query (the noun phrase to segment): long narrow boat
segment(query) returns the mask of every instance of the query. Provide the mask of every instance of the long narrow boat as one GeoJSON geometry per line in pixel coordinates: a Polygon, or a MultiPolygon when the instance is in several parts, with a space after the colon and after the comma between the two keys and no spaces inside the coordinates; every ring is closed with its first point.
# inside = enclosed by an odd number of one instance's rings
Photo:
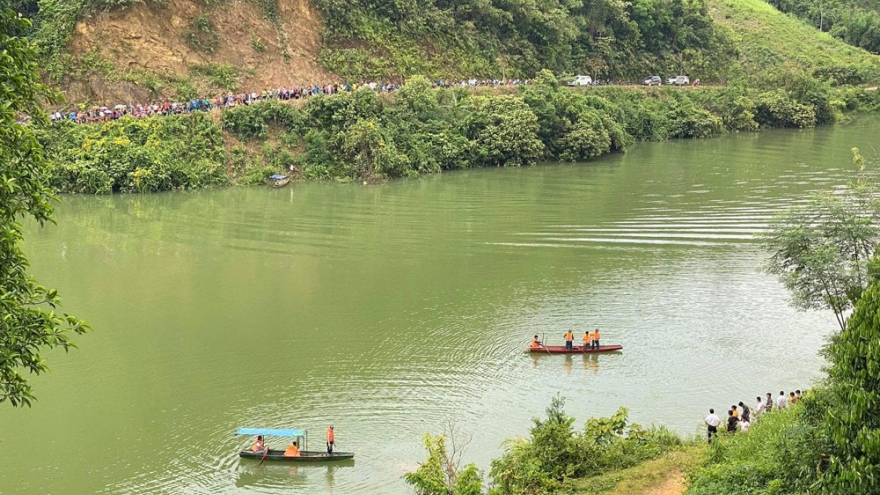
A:
{"type": "MultiPolygon", "coordinates": [[[[268,455],[267,453],[264,460],[268,461],[301,462],[320,462],[349,460],[354,458],[354,453],[348,452],[335,452],[329,455],[325,452],[315,451],[301,451],[299,457],[284,457],[284,450],[280,450],[270,449],[268,455]]],[[[245,458],[261,460],[265,457],[262,453],[257,454],[250,450],[242,450],[239,454],[241,458],[245,458]]]]}
{"type": "Polygon", "coordinates": [[[240,450],[239,457],[244,458],[254,459],[262,461],[307,462],[320,462],[350,460],[354,458],[354,453],[348,452],[334,452],[330,454],[323,451],[308,451],[308,434],[306,430],[295,428],[280,429],[266,428],[239,428],[235,431],[237,435],[272,437],[293,438],[302,449],[299,456],[289,457],[284,456],[285,450],[269,449],[268,453],[256,453],[251,449],[240,450]]]}
{"type": "Polygon", "coordinates": [[[568,349],[564,346],[541,346],[536,348],[528,347],[525,350],[526,353],[551,354],[589,354],[606,353],[620,351],[623,349],[623,345],[603,345],[596,349],[584,349],[580,346],[576,346],[571,349],[568,349]]]}

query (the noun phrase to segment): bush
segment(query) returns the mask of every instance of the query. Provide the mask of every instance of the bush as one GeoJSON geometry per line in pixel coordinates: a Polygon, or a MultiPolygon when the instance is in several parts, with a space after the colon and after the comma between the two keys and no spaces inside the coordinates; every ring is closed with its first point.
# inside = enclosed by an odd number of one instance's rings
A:
{"type": "Polygon", "coordinates": [[[572,427],[575,419],[564,413],[564,400],[557,395],[547,410],[547,420],[535,420],[531,431],[531,438],[510,440],[505,443],[505,451],[501,457],[493,460],[490,475],[494,483],[493,494],[500,495],[539,494],[553,493],[562,488],[567,479],[598,475],[606,471],[622,469],[633,466],[645,460],[655,458],[681,445],[681,439],[663,427],[646,429],[636,424],[627,424],[627,410],[622,408],[609,418],[592,418],[587,421],[582,432],[576,434],[572,427]]]}
{"type": "Polygon", "coordinates": [[[38,129],[38,137],[55,158],[49,181],[50,185],[60,192],[103,194],[113,192],[152,192],[165,190],[201,188],[228,184],[222,138],[219,129],[203,112],[190,115],[137,120],[127,118],[96,125],[78,125],[70,123],[60,123],[38,129]]]}
{"type": "Polygon", "coordinates": [[[775,495],[812,493],[820,470],[826,466],[825,454],[830,446],[820,428],[804,414],[804,407],[794,406],[784,410],[762,415],[747,433],[721,434],[713,441],[708,454],[707,463],[689,474],[690,486],[687,495],[715,495],[719,494],[740,495],[775,495]]]}

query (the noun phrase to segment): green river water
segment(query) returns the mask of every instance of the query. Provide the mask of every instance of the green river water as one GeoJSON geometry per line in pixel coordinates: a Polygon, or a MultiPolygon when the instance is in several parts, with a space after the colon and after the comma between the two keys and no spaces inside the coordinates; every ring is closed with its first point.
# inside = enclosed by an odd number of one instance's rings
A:
{"type": "Polygon", "coordinates": [[[644,144],[590,163],[466,171],[370,186],[330,183],[296,184],[283,189],[243,188],[143,196],[67,197],[57,211],[58,226],[27,227],[25,247],[38,280],[61,291],[65,310],[89,320],[96,331],[78,339],[79,351],[49,353],[50,374],[33,379],[39,400],[31,410],[0,406],[0,494],[51,494],[412,493],[400,477],[424,458],[420,437],[453,422],[472,439],[464,457],[486,469],[505,438],[527,434],[531,418],[542,415],[555,393],[561,393],[578,422],[628,406],[631,419],[644,425],[656,421],[684,434],[695,434],[708,407],[723,408],[767,392],[808,387],[823,365],[817,352],[836,325],[831,313],[798,313],[786,305],[787,293],[772,277],[756,272],[765,256],[755,238],[775,212],[852,178],[849,148],[857,145],[868,155],[880,132],[880,119],[865,119],[837,127],[731,135],[715,139],[644,144]],[[338,449],[357,453],[353,464],[293,467],[238,459],[237,451],[254,440],[232,435],[237,426],[309,428],[312,449],[321,448],[324,428],[336,426],[338,449]],[[559,345],[567,327],[578,335],[598,325],[605,344],[623,344],[622,354],[594,356],[528,356],[521,352],[534,332],[559,345]]]}

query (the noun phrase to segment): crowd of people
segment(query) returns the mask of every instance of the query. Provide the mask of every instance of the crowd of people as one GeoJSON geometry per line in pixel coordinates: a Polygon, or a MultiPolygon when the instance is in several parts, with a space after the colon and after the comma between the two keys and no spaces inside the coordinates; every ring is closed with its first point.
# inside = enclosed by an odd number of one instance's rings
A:
{"type": "MultiPolygon", "coordinates": [[[[748,431],[753,423],[762,415],[773,411],[774,407],[778,410],[782,410],[801,400],[801,390],[797,390],[786,395],[785,391],[781,391],[775,400],[770,392],[766,393],[766,397],[757,396],[754,411],[742,401],[730,407],[725,424],[726,431],[731,434],[748,431]]],[[[718,434],[718,428],[723,421],[715,414],[715,409],[709,408],[709,414],[704,421],[707,427],[708,442],[712,443],[712,438],[718,434]]]]}
{"type": "MultiPolygon", "coordinates": [[[[342,92],[350,92],[365,88],[379,92],[392,92],[400,89],[401,84],[393,82],[368,82],[357,84],[342,84],[336,83],[323,85],[283,87],[256,92],[190,99],[180,102],[159,101],[143,104],[118,104],[112,107],[102,106],[95,106],[87,110],[74,110],[67,112],[58,111],[50,113],[50,121],[55,122],[67,121],[84,124],[105,122],[129,116],[136,118],[182,114],[247,105],[263,101],[278,100],[284,101],[305,99],[319,95],[330,95],[342,92]]],[[[433,81],[434,87],[465,87],[474,88],[478,87],[515,86],[529,83],[519,79],[470,79],[457,81],[437,80],[433,81]]]]}

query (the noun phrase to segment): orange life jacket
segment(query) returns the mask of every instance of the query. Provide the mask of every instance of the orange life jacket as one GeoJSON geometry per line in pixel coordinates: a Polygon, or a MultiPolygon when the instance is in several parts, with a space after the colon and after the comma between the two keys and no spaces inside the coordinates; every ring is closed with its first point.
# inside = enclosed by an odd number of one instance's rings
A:
{"type": "Polygon", "coordinates": [[[593,332],[593,340],[596,341],[600,340],[600,334],[598,330],[597,330],[593,332]]]}
{"type": "Polygon", "coordinates": [[[566,342],[569,342],[573,341],[573,334],[571,331],[567,331],[569,332],[566,332],[565,337],[566,342]]]}
{"type": "Polygon", "coordinates": [[[284,457],[298,457],[300,456],[300,452],[297,446],[295,445],[290,445],[286,450],[284,453],[284,457]]]}
{"type": "Polygon", "coordinates": [[[584,344],[590,343],[592,341],[592,337],[588,334],[590,333],[585,332],[583,339],[584,344]]]}
{"type": "Polygon", "coordinates": [[[333,429],[328,428],[328,429],[326,434],[327,442],[334,442],[335,435],[333,429]]]}
{"type": "Polygon", "coordinates": [[[539,348],[540,346],[539,342],[537,338],[533,338],[531,345],[532,348],[539,348]]]}

